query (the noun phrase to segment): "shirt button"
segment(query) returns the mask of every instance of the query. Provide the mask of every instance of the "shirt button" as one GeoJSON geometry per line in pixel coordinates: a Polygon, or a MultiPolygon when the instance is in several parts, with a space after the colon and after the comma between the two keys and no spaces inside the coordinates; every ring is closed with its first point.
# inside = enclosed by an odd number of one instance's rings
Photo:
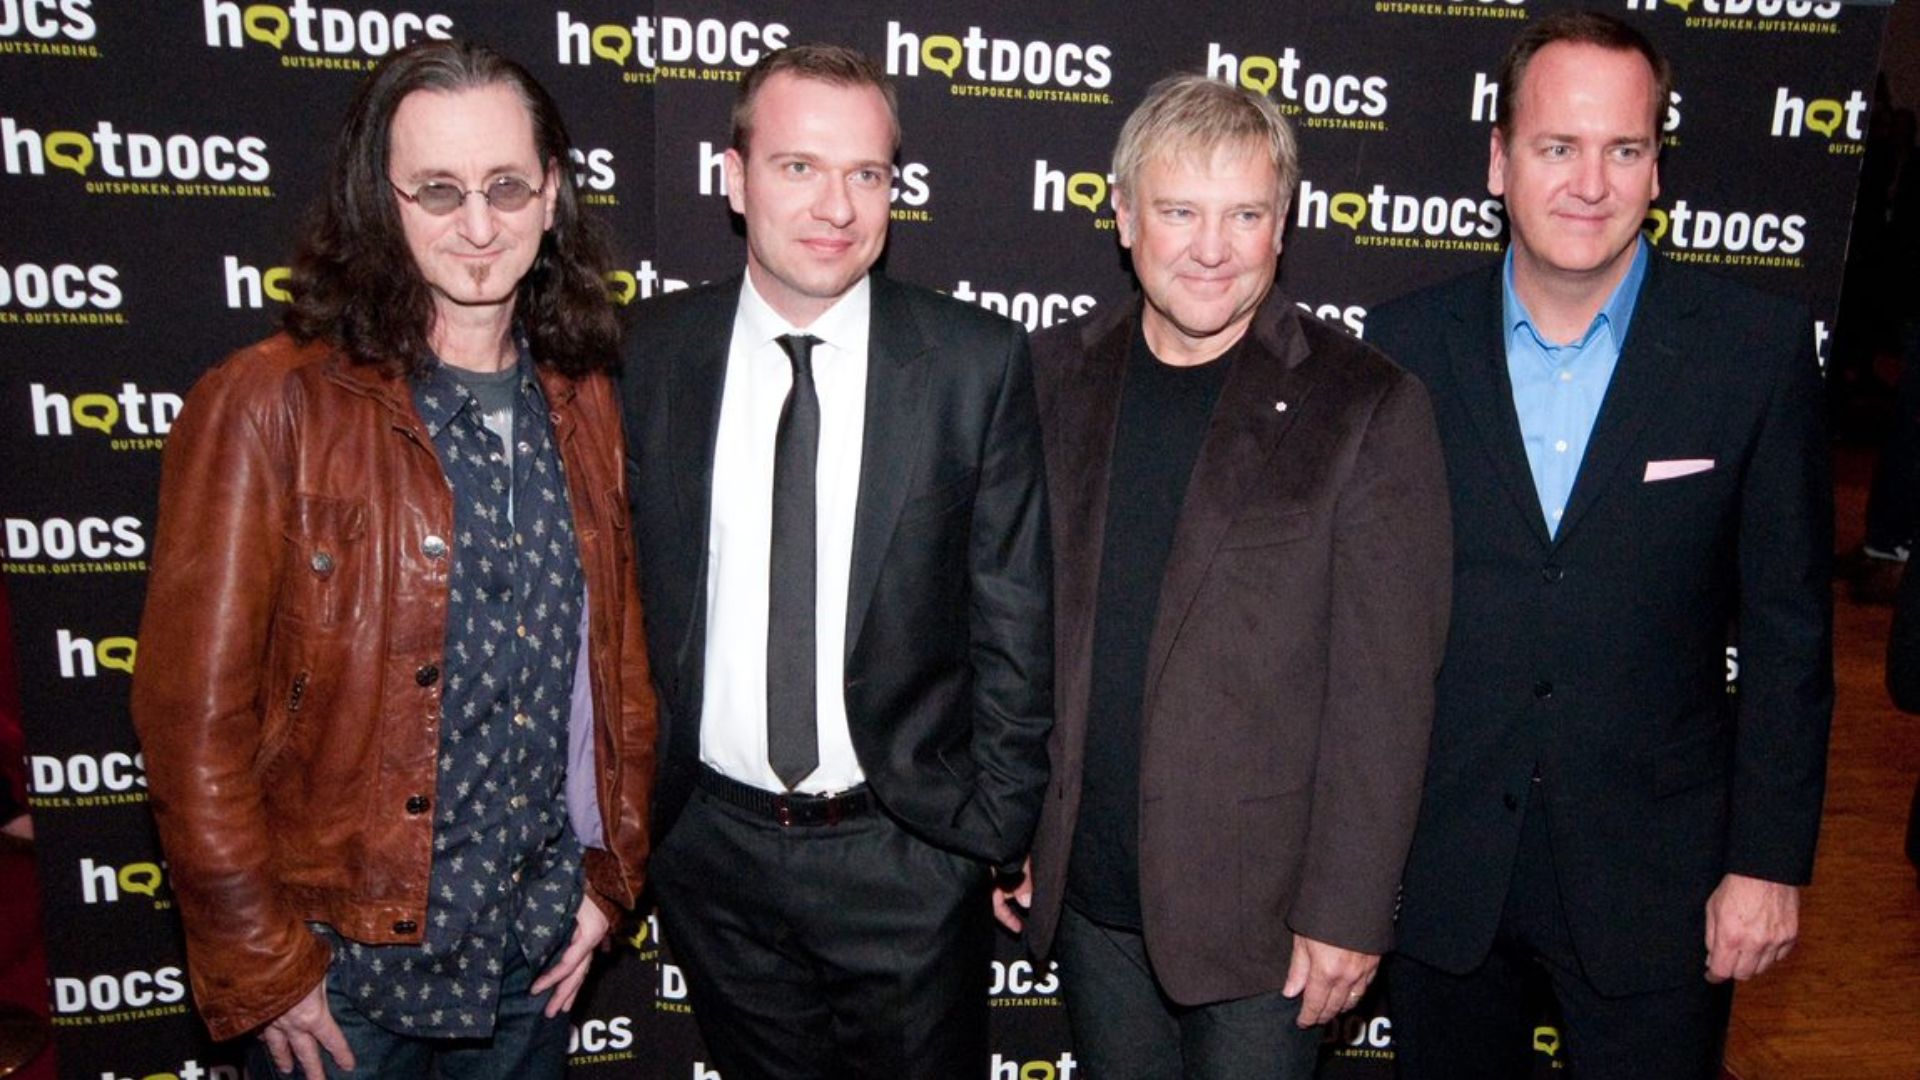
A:
{"type": "Polygon", "coordinates": [[[517,444],[517,451],[523,455],[530,455],[532,452],[532,446],[526,441],[522,441],[517,444]]]}
{"type": "Polygon", "coordinates": [[[524,624],[516,625],[516,633],[518,637],[525,638],[527,635],[527,630],[524,624]]]}
{"type": "Polygon", "coordinates": [[[445,557],[448,549],[446,541],[438,535],[428,535],[422,542],[422,552],[429,558],[438,560],[445,557]]]}
{"type": "Polygon", "coordinates": [[[404,935],[410,935],[416,932],[418,928],[415,921],[402,919],[392,924],[392,930],[395,934],[404,935]]]}
{"type": "Polygon", "coordinates": [[[1548,583],[1558,583],[1564,578],[1564,568],[1555,564],[1548,564],[1542,568],[1542,579],[1548,583]]]}
{"type": "Polygon", "coordinates": [[[426,796],[416,794],[407,799],[405,806],[406,811],[413,816],[425,813],[429,809],[430,803],[426,796]]]}
{"type": "Polygon", "coordinates": [[[415,674],[416,683],[422,687],[428,687],[437,682],[439,675],[439,670],[436,665],[429,663],[418,668],[415,674]]]}
{"type": "Polygon", "coordinates": [[[314,573],[323,577],[329,575],[334,567],[334,560],[330,553],[323,551],[317,551],[310,557],[310,566],[314,573]]]}
{"type": "Polygon", "coordinates": [[[516,713],[513,719],[514,724],[523,728],[530,726],[530,718],[524,713],[516,713]]]}
{"type": "Polygon", "coordinates": [[[1544,679],[1533,684],[1532,692],[1536,699],[1544,700],[1552,697],[1554,690],[1553,683],[1544,679]]]}
{"type": "Polygon", "coordinates": [[[527,798],[523,795],[515,795],[509,801],[509,805],[512,809],[517,810],[523,809],[527,804],[527,798]]]}
{"type": "Polygon", "coordinates": [[[1564,453],[1568,450],[1569,444],[1565,439],[1556,441],[1554,448],[1557,452],[1564,453]]]}
{"type": "Polygon", "coordinates": [[[1562,370],[1559,374],[1559,380],[1562,382],[1571,382],[1574,377],[1572,371],[1562,370]]]}
{"type": "Polygon", "coordinates": [[[1564,512],[1564,508],[1558,508],[1553,511],[1552,517],[1557,521],[1563,517],[1564,512]]]}

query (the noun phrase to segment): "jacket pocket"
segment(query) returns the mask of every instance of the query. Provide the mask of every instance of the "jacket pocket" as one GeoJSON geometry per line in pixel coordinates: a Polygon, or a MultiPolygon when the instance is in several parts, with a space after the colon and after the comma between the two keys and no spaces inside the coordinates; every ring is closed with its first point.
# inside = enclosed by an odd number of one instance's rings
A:
{"type": "Polygon", "coordinates": [[[1250,549],[1281,545],[1304,538],[1312,531],[1313,517],[1305,507],[1272,513],[1261,513],[1237,519],[1230,524],[1220,544],[1220,550],[1250,549]]]}
{"type": "Polygon", "coordinates": [[[288,550],[277,617],[317,626],[332,626],[348,615],[353,596],[353,584],[362,572],[368,513],[366,500],[302,494],[294,494],[282,529],[288,550]]]}

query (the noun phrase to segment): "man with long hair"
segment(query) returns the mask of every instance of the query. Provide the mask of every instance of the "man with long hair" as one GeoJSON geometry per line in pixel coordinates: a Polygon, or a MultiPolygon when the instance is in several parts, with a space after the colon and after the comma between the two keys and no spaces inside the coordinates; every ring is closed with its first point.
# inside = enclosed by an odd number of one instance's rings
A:
{"type": "Polygon", "coordinates": [[[362,85],[341,131],[327,188],[300,242],[284,333],[230,356],[197,384],[169,438],[133,712],[183,922],[196,1004],[217,1039],[259,1031],[255,1069],[422,1079],[437,1069],[500,1077],[558,1077],[565,1066],[568,1009],[613,918],[636,901],[646,856],[654,709],[628,547],[617,398],[607,373],[618,357],[618,326],[602,284],[606,258],[567,181],[569,139],[552,100],[522,67],[487,47],[435,40],[395,53],[362,85]]]}

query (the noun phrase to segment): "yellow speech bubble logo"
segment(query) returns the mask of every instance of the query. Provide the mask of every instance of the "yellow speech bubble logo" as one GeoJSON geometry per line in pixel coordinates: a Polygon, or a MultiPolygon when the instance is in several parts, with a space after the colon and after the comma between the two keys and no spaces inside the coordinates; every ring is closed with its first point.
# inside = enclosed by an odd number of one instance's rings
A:
{"type": "Polygon", "coordinates": [[[636,932],[627,940],[634,949],[638,950],[644,947],[650,935],[650,924],[644,919],[639,922],[636,932]]]}
{"type": "Polygon", "coordinates": [[[1100,211],[1108,192],[1107,181],[1103,175],[1089,172],[1078,172],[1069,177],[1066,186],[1066,198],[1071,203],[1084,208],[1097,215],[1100,211]]]}
{"type": "Polygon", "coordinates": [[[1543,1025],[1535,1028],[1533,1035],[1533,1048],[1537,1051],[1553,1056],[1557,1056],[1561,1041],[1559,1031],[1553,1026],[1543,1025]]]}
{"type": "Polygon", "coordinates": [[[75,395],[71,403],[71,414],[75,423],[110,435],[120,416],[119,404],[109,395],[97,393],[75,395]]]}
{"type": "Polygon", "coordinates": [[[169,1072],[149,1074],[140,1080],[180,1080],[177,1074],[169,1072]]]}
{"type": "Polygon", "coordinates": [[[921,58],[925,65],[944,74],[950,79],[954,77],[963,53],[960,41],[949,35],[930,35],[922,41],[921,58]]]}
{"type": "Polygon", "coordinates": [[[94,158],[94,146],[90,138],[82,132],[64,131],[49,132],[44,138],[44,155],[48,163],[56,167],[71,170],[84,177],[94,158]]]}
{"type": "Polygon", "coordinates": [[[628,305],[637,296],[637,281],[635,275],[626,271],[612,271],[606,275],[609,294],[616,303],[622,306],[628,305]]]}
{"type": "Polygon", "coordinates": [[[118,871],[119,888],[125,892],[142,894],[151,897],[155,895],[162,880],[162,871],[158,865],[150,862],[130,863],[118,871]]]}
{"type": "Polygon", "coordinates": [[[1831,139],[1836,131],[1844,120],[1844,111],[1840,102],[1832,99],[1818,99],[1808,103],[1805,113],[1805,125],[1831,139]]]}
{"type": "Polygon", "coordinates": [[[265,295],[274,300],[285,303],[291,302],[292,296],[286,285],[291,276],[290,269],[285,267],[273,267],[265,270],[262,275],[262,288],[265,295]]]}
{"type": "Polygon", "coordinates": [[[132,674],[135,669],[135,661],[137,650],[137,640],[131,637],[120,636],[105,638],[96,643],[95,652],[100,666],[132,674]]]}
{"type": "Polygon", "coordinates": [[[1328,205],[1328,215],[1335,221],[1357,231],[1365,217],[1368,205],[1365,197],[1359,193],[1342,192],[1332,195],[1328,205]]]}
{"type": "Polygon", "coordinates": [[[615,23],[595,26],[590,35],[590,47],[593,54],[623,66],[633,50],[633,39],[630,31],[615,23]]]}
{"type": "Polygon", "coordinates": [[[1267,96],[1278,79],[1277,63],[1273,58],[1260,56],[1248,56],[1240,62],[1239,81],[1243,87],[1267,96]]]}
{"type": "Polygon", "coordinates": [[[1671,6],[1678,7],[1684,11],[1689,13],[1694,0],[1667,0],[1667,3],[1671,6]]]}
{"type": "Polygon", "coordinates": [[[1666,210],[1651,207],[1647,212],[1645,222],[1652,222],[1652,228],[1648,230],[1650,242],[1657,246],[1668,231],[1670,224],[1669,216],[1666,210]]]}
{"type": "Polygon", "coordinates": [[[1024,1063],[1021,1067],[1019,1072],[1020,1080],[1056,1080],[1057,1071],[1053,1062],[1043,1060],[1024,1063]]]}
{"type": "Polygon", "coordinates": [[[266,43],[277,49],[282,49],[291,27],[290,19],[285,10],[273,5],[255,4],[247,7],[242,14],[243,31],[247,37],[266,43]]]}

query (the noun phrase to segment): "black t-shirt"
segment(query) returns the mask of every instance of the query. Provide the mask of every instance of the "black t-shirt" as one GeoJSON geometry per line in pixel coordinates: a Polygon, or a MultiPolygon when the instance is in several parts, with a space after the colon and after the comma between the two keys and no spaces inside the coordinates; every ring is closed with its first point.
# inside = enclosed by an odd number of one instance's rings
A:
{"type": "Polygon", "coordinates": [[[1125,371],[1111,464],[1091,663],[1091,681],[1082,793],[1069,868],[1067,901],[1080,912],[1098,923],[1133,930],[1140,929],[1138,837],[1140,730],[1147,657],[1166,564],[1193,468],[1238,345],[1203,366],[1179,367],[1163,363],[1153,356],[1142,331],[1136,331],[1125,371]]]}

